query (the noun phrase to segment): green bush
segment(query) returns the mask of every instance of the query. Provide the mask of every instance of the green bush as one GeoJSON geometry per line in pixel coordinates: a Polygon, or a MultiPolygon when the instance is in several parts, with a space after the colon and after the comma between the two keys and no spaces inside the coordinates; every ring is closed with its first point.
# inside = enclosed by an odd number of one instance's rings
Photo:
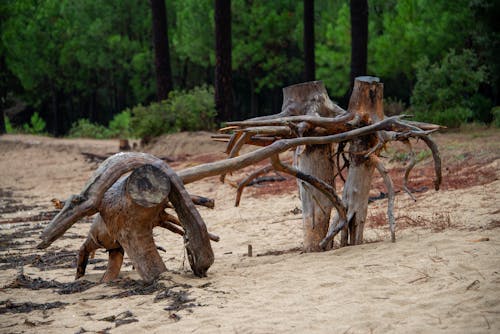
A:
{"type": "Polygon", "coordinates": [[[109,123],[109,130],[112,137],[119,138],[130,138],[132,133],[131,128],[131,113],[129,109],[115,115],[113,119],[109,123]]]}
{"type": "Polygon", "coordinates": [[[491,113],[493,116],[493,123],[496,127],[500,128],[500,106],[497,106],[491,109],[491,113]]]}
{"type": "Polygon", "coordinates": [[[174,91],[170,93],[168,99],[159,103],[152,103],[147,106],[140,105],[124,112],[131,112],[130,126],[133,135],[140,138],[151,138],[166,133],[185,131],[214,130],[215,126],[215,118],[216,114],[213,87],[201,86],[189,91],[174,91]]]}
{"type": "Polygon", "coordinates": [[[13,128],[9,118],[6,116],[4,116],[4,122],[7,135],[8,134],[14,133],[15,132],[13,128]]]}
{"type": "Polygon", "coordinates": [[[454,106],[456,107],[446,109],[431,113],[427,112],[415,112],[414,114],[416,119],[427,122],[443,125],[450,128],[459,128],[461,124],[465,123],[472,118],[473,114],[472,110],[468,108],[458,106],[454,106]]]}
{"type": "Polygon", "coordinates": [[[23,124],[23,132],[31,134],[42,134],[46,133],[44,131],[46,126],[46,122],[39,116],[38,112],[36,112],[31,116],[30,120],[30,124],[26,124],[28,123],[23,124]]]}
{"type": "Polygon", "coordinates": [[[75,122],[72,125],[68,135],[70,137],[76,138],[80,138],[84,137],[85,138],[104,139],[111,138],[112,134],[110,130],[104,126],[90,122],[88,119],[80,119],[75,122]]]}
{"type": "Polygon", "coordinates": [[[158,136],[164,133],[175,132],[175,115],[169,112],[167,105],[167,101],[163,101],[159,103],[153,103],[147,106],[139,105],[130,110],[131,114],[131,123],[130,123],[133,135],[139,138],[150,138],[158,136]]]}
{"type": "Polygon", "coordinates": [[[479,85],[487,80],[487,74],[485,66],[479,65],[478,58],[471,50],[465,50],[459,55],[453,49],[445,56],[440,64],[430,64],[426,57],[416,64],[416,70],[417,80],[411,100],[412,107],[418,120],[434,122],[451,127],[459,127],[461,123],[472,120],[474,116],[478,118],[482,111],[472,112],[478,108],[484,108],[485,104],[481,97],[476,97],[479,85]]]}

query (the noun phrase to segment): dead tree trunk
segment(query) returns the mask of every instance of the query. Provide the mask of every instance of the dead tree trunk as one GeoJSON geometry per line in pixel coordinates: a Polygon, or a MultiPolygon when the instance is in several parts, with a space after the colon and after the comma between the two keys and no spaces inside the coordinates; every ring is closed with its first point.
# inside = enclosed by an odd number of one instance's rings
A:
{"type": "MultiPolygon", "coordinates": [[[[292,175],[301,180],[301,197],[304,215],[304,247],[306,251],[311,251],[331,248],[331,243],[336,234],[344,230],[341,245],[362,243],[364,224],[367,212],[369,189],[373,173],[376,168],[382,176],[388,192],[388,214],[391,239],[395,241],[394,196],[394,187],[391,179],[378,155],[386,143],[393,141],[409,142],[410,138],[423,140],[432,152],[436,174],[435,187],[437,191],[441,180],[441,162],[437,146],[428,135],[440,129],[439,125],[417,122],[403,121],[404,115],[395,117],[383,117],[383,86],[376,77],[357,77],[349,106],[349,111],[345,111],[330,101],[320,82],[310,82],[285,88],[282,111],[278,114],[229,123],[221,132],[234,131],[232,135],[220,135],[215,138],[228,142],[227,150],[230,158],[224,162],[218,162],[181,171],[180,176],[186,181],[234,170],[269,157],[274,168],[292,175]],[[336,143],[342,143],[342,147],[348,147],[349,162],[342,168],[349,166],[342,199],[336,194],[332,179],[342,171],[333,172],[333,167],[337,165],[330,156],[333,152],[324,147],[336,143]],[[297,151],[296,158],[299,169],[281,164],[278,154],[290,148],[305,146],[297,151]],[[244,144],[267,146],[237,158],[238,152],[244,144]],[[327,222],[332,207],[336,208],[336,214],[324,238],[318,244],[319,236],[324,234],[323,221],[327,222]],[[324,205],[326,197],[331,202],[324,205]]],[[[345,153],[338,149],[335,153],[337,160],[345,153]]],[[[405,173],[405,183],[411,170],[412,165],[405,173]]]]}
{"type": "MultiPolygon", "coordinates": [[[[320,243],[326,235],[328,230],[330,217],[333,205],[329,198],[306,182],[299,180],[298,184],[303,213],[303,249],[307,252],[321,251],[320,243]]],[[[287,116],[294,115],[303,115],[327,117],[336,116],[330,108],[323,105],[331,103],[324,86],[321,82],[309,82],[301,84],[290,86],[283,89],[283,113],[287,116]]],[[[330,186],[335,187],[334,173],[335,165],[333,144],[324,144],[322,145],[306,145],[296,149],[294,159],[299,170],[326,182],[330,186]]],[[[298,125],[299,136],[306,134],[310,129],[306,122],[298,125]]]]}
{"type": "Polygon", "coordinates": [[[167,269],[156,248],[152,233],[153,227],[159,223],[161,213],[164,209],[170,190],[170,182],[167,176],[159,169],[150,165],[144,165],[134,170],[130,176],[120,179],[105,193],[98,209],[111,237],[119,243],[131,260],[143,280],[150,282],[167,269]]]}
{"type": "MultiPolygon", "coordinates": [[[[91,250],[99,248],[116,249],[115,241],[125,250],[134,263],[142,278],[147,281],[151,281],[164,271],[165,267],[157,252],[152,235],[152,227],[164,225],[164,210],[170,201],[178,216],[180,222],[190,265],[195,275],[202,277],[215,260],[209,239],[215,239],[209,233],[190,196],[184,188],[182,180],[165,162],[151,155],[142,153],[119,153],[109,158],[98,168],[81,193],[70,197],[65,203],[63,208],[44,230],[41,236],[42,242],[36,247],[44,249],[57,239],[80,218],[100,212],[109,235],[107,240],[102,228],[98,226],[92,235],[96,242],[89,241],[80,249],[79,270],[84,273],[85,258],[91,250]],[[125,179],[120,176],[130,171],[135,171],[125,179]],[[99,243],[102,235],[104,244],[99,243]],[[166,184],[171,185],[168,192],[166,184]]],[[[109,262],[122,263],[115,256],[109,262]]],[[[116,270],[108,266],[108,270],[113,274],[116,270]]]]}
{"type": "MultiPolygon", "coordinates": [[[[341,245],[349,244],[354,245],[363,243],[363,231],[367,213],[369,193],[373,174],[375,166],[370,156],[366,156],[375,146],[378,141],[376,134],[375,133],[359,137],[351,141],[349,147],[349,172],[345,184],[342,198],[348,209],[347,216],[351,218],[348,223],[348,228],[342,232],[341,245]]],[[[349,103],[348,111],[354,115],[354,119],[362,126],[376,123],[384,118],[383,107],[383,84],[379,82],[379,79],[374,77],[358,77],[355,81],[353,91],[349,103]]],[[[374,152],[375,155],[379,152],[374,152]]]]}

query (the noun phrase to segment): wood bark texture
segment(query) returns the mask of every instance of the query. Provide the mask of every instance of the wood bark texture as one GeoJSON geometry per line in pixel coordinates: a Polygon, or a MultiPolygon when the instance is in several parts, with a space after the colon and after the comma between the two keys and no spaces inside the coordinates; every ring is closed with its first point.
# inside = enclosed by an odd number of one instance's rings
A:
{"type": "MultiPolygon", "coordinates": [[[[329,198],[309,184],[299,180],[298,182],[303,214],[303,250],[307,252],[321,251],[320,242],[326,235],[328,230],[330,217],[333,205],[329,198]]],[[[284,88],[283,113],[330,118],[336,116],[329,106],[333,104],[330,100],[323,84],[319,82],[309,82],[284,88]]],[[[308,145],[295,149],[295,160],[299,170],[320,179],[335,189],[334,172],[335,168],[334,151],[332,144],[323,144],[321,145],[308,145]]],[[[298,129],[300,137],[309,131],[308,123],[301,123],[298,129]]]]}
{"type": "MultiPolygon", "coordinates": [[[[183,228],[185,245],[192,270],[198,276],[205,276],[208,269],[214,261],[214,257],[210,242],[211,237],[190,196],[184,188],[183,182],[176,173],[171,170],[165,162],[149,154],[132,152],[128,153],[119,153],[109,158],[100,165],[80,194],[71,196],[59,213],[42,232],[39,248],[46,248],[82,217],[99,212],[106,226],[109,237],[108,243],[102,246],[95,238],[82,246],[84,252],[80,254],[82,266],[86,262],[84,253],[96,248],[114,249],[114,240],[125,250],[135,264],[142,278],[149,281],[158,276],[165,268],[156,250],[152,236],[152,228],[161,223],[162,212],[167,206],[167,198],[176,211],[183,228]],[[130,171],[134,172],[128,177],[122,179],[122,175],[130,171]]],[[[94,234],[106,239],[101,226],[95,226],[94,234]]]]}
{"type": "MultiPolygon", "coordinates": [[[[343,200],[348,209],[347,215],[353,217],[348,223],[348,230],[343,230],[341,243],[354,245],[363,243],[363,234],[367,213],[369,193],[373,174],[375,166],[370,158],[365,156],[378,142],[376,134],[370,134],[352,140],[349,147],[349,172],[344,186],[343,195],[343,200]],[[347,233],[349,233],[349,237],[347,241],[347,233]]],[[[348,112],[352,113],[359,123],[365,125],[376,123],[384,118],[383,109],[383,84],[379,82],[378,78],[368,77],[358,77],[355,81],[353,91],[349,103],[348,112]]]]}
{"type": "MultiPolygon", "coordinates": [[[[331,102],[321,82],[309,82],[284,88],[284,100],[281,112],[275,115],[253,118],[248,120],[228,122],[226,127],[220,130],[223,134],[214,137],[219,141],[226,141],[229,159],[187,169],[179,173],[185,182],[242,168],[271,157],[273,169],[290,174],[300,180],[299,184],[304,216],[304,250],[311,251],[331,248],[333,237],[343,230],[341,245],[362,243],[368,203],[368,196],[372,177],[375,169],[382,175],[388,194],[388,217],[392,240],[395,241],[394,196],[393,182],[378,155],[388,142],[395,141],[409,142],[409,139],[421,139],[432,152],[436,174],[435,185],[437,191],[441,182],[441,160],[437,146],[430,137],[431,133],[440,129],[439,125],[402,120],[406,115],[385,117],[383,111],[383,86],[376,77],[357,77],[347,112],[331,102]],[[297,168],[284,165],[279,160],[279,153],[298,146],[295,157],[297,168]],[[333,206],[336,212],[325,236],[325,224],[317,224],[318,217],[324,222],[333,206]],[[265,146],[250,153],[237,156],[243,144],[265,146]],[[337,175],[344,183],[342,199],[336,194],[333,181],[337,175]],[[343,167],[336,166],[340,160],[341,155],[345,162],[343,167]],[[340,173],[347,168],[348,172],[347,180],[340,173]],[[332,149],[334,142],[339,144],[336,153],[332,149]]],[[[410,192],[406,184],[412,166],[405,171],[405,189],[410,192]]],[[[238,204],[242,189],[248,182],[242,182],[238,189],[238,204]]],[[[258,175],[271,169],[267,168],[254,173],[258,175]]]]}

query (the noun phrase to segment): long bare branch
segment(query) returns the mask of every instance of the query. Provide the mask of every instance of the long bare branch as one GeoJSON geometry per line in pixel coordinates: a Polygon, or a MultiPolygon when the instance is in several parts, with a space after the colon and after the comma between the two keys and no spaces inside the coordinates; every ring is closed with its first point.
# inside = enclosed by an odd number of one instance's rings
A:
{"type": "Polygon", "coordinates": [[[375,167],[378,171],[382,177],[386,186],[388,193],[388,206],[387,213],[389,221],[389,225],[391,234],[391,241],[394,242],[396,241],[395,234],[395,227],[394,206],[395,194],[392,180],[385,167],[381,161],[377,156],[371,156],[370,160],[371,159],[375,167]]]}
{"type": "Polygon", "coordinates": [[[261,148],[249,153],[233,158],[201,165],[185,169],[177,172],[185,184],[199,180],[208,177],[240,169],[271,157],[276,154],[301,145],[315,145],[335,143],[353,139],[357,137],[365,135],[382,130],[391,130],[396,121],[404,116],[392,116],[374,124],[363,127],[338,134],[320,137],[306,137],[286,139],[279,140],[266,147],[261,148]]]}
{"type": "Polygon", "coordinates": [[[276,170],[284,172],[310,184],[330,199],[331,202],[338,212],[341,219],[346,217],[346,209],[342,202],[340,198],[333,187],[322,180],[315,177],[309,174],[307,174],[294,167],[283,164],[280,160],[278,155],[271,156],[272,165],[276,170]]]}

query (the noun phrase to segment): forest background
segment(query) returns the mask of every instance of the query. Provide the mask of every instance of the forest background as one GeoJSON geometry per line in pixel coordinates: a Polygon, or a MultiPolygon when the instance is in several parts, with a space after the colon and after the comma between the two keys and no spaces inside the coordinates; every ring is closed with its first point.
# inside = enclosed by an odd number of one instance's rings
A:
{"type": "MultiPolygon", "coordinates": [[[[21,132],[101,138],[118,137],[150,137],[165,133],[186,130],[212,130],[221,122],[275,113],[281,109],[283,87],[311,79],[307,71],[304,45],[313,44],[313,78],[324,82],[331,97],[345,108],[350,93],[351,77],[351,14],[360,1],[330,0],[303,1],[281,0],[239,0],[225,1],[230,7],[231,86],[232,104],[229,114],[219,115],[213,98],[216,67],[216,0],[160,0],[165,5],[167,46],[172,86],[166,99],[159,99],[157,92],[152,6],[159,1],[115,0],[2,0],[0,7],[0,132],[21,132]],[[304,4],[314,3],[312,19],[315,34],[304,34],[304,4]]],[[[384,83],[385,111],[388,115],[406,112],[418,119],[455,127],[472,122],[500,125],[499,89],[500,85],[500,1],[494,0],[369,0],[368,4],[366,74],[378,76],[384,83]]]]}

